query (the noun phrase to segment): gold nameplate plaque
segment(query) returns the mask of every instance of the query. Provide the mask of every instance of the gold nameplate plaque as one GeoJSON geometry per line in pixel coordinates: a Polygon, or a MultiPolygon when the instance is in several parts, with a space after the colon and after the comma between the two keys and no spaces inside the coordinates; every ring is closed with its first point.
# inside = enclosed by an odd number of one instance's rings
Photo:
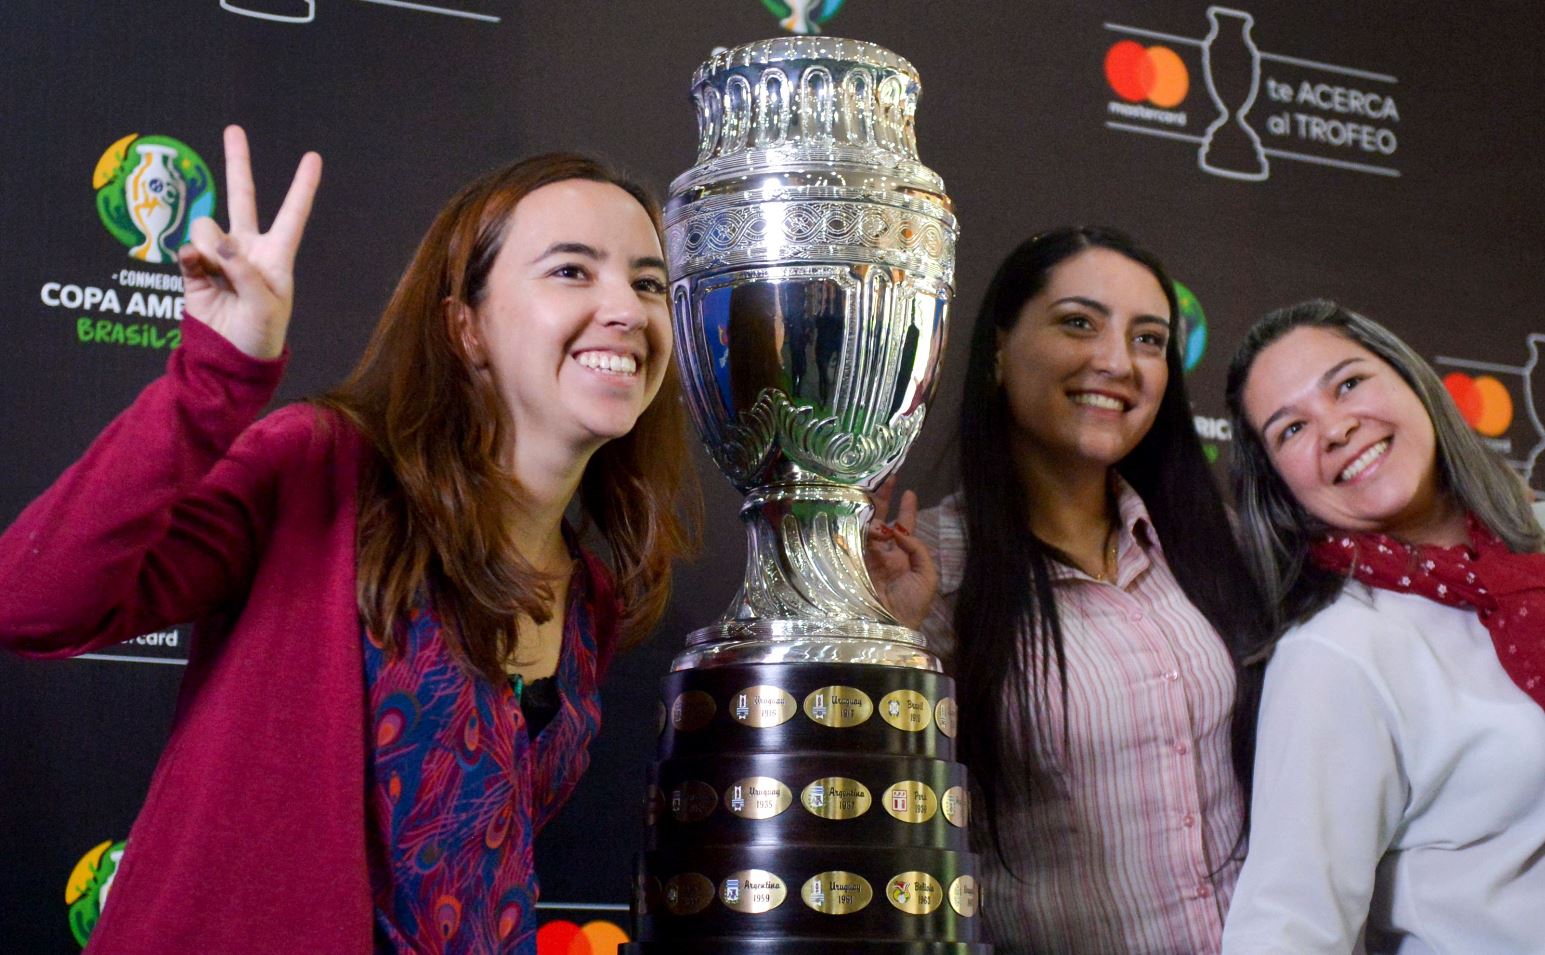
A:
{"type": "Polygon", "coordinates": [[[801,896],[807,907],[826,914],[842,915],[860,911],[869,904],[873,896],[872,888],[864,876],[845,871],[837,870],[820,873],[808,880],[801,889],[801,896]]]}
{"type": "Polygon", "coordinates": [[[671,723],[677,731],[690,732],[707,726],[716,712],[716,705],[712,697],[704,691],[690,690],[679,695],[671,706],[671,723]]]}
{"type": "Polygon", "coordinates": [[[925,823],[934,817],[938,809],[938,800],[934,791],[924,782],[913,780],[906,780],[894,784],[885,791],[882,801],[887,812],[896,819],[910,823],[925,823]]]}
{"type": "Polygon", "coordinates": [[[948,898],[951,906],[958,915],[968,918],[975,916],[978,906],[978,889],[975,878],[970,875],[961,875],[953,881],[948,891],[948,898]]]}
{"type": "Polygon", "coordinates": [[[909,914],[925,915],[937,910],[944,900],[944,891],[939,882],[930,874],[919,871],[909,871],[898,874],[889,881],[886,892],[887,897],[896,908],[909,914]]]}
{"type": "Polygon", "coordinates": [[[947,737],[952,738],[956,736],[958,725],[958,706],[953,697],[945,697],[939,701],[935,708],[934,718],[940,732],[947,737]]]}
{"type": "Polygon", "coordinates": [[[780,725],[793,717],[798,710],[797,703],[791,694],[779,687],[768,685],[756,685],[745,689],[733,695],[729,703],[732,717],[739,723],[756,728],[765,728],[780,725]]]}
{"type": "Polygon", "coordinates": [[[692,780],[684,782],[673,789],[670,795],[670,810],[676,820],[687,823],[696,822],[706,818],[715,810],[718,798],[716,790],[705,782],[692,780]]]}
{"type": "Polygon", "coordinates": [[[719,888],[719,897],[725,906],[735,911],[750,914],[761,914],[775,909],[783,903],[787,895],[787,887],[783,880],[775,874],[761,869],[748,869],[733,873],[724,879],[719,888]]]}
{"type": "Polygon", "coordinates": [[[825,777],[812,781],[801,793],[801,803],[811,813],[822,818],[834,820],[844,820],[856,818],[867,812],[872,803],[871,793],[861,782],[843,777],[825,777]]]}
{"type": "Polygon", "coordinates": [[[957,785],[946,790],[940,800],[943,813],[947,821],[958,828],[964,828],[968,825],[969,817],[969,797],[965,788],[957,785]]]}
{"type": "Polygon", "coordinates": [[[817,689],[806,696],[803,706],[804,712],[809,719],[822,725],[835,728],[846,728],[859,725],[867,721],[874,712],[874,706],[870,697],[860,689],[847,686],[835,685],[817,689]]]}
{"type": "Polygon", "coordinates": [[[727,787],[723,795],[725,807],[734,815],[749,819],[766,819],[782,814],[792,803],[793,797],[789,788],[776,778],[764,776],[754,776],[739,780],[727,787]]]}
{"type": "Polygon", "coordinates": [[[883,697],[879,706],[881,716],[889,724],[898,729],[909,732],[917,732],[926,729],[932,721],[932,709],[926,697],[916,691],[908,689],[898,689],[883,697]]]}
{"type": "Polygon", "coordinates": [[[692,915],[702,911],[712,902],[715,892],[713,883],[700,873],[683,873],[673,877],[666,882],[663,893],[665,908],[674,915],[692,915]]]}

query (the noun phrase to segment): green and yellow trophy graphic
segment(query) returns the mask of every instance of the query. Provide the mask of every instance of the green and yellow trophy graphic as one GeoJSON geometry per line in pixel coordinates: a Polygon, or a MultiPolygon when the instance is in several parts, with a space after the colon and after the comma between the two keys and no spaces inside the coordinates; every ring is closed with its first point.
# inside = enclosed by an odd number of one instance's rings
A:
{"type": "Polygon", "coordinates": [[[202,158],[187,145],[171,137],[155,135],[142,136],[136,133],[114,142],[97,162],[93,177],[99,215],[108,232],[128,247],[130,257],[154,264],[169,264],[175,261],[175,249],[186,241],[190,222],[214,212],[215,196],[212,174],[202,158]]]}
{"type": "Polygon", "coordinates": [[[109,840],[101,843],[86,853],[74,867],[66,886],[65,899],[69,907],[69,920],[72,933],[79,944],[84,947],[97,923],[107,899],[113,879],[125,849],[126,842],[109,840]]]}

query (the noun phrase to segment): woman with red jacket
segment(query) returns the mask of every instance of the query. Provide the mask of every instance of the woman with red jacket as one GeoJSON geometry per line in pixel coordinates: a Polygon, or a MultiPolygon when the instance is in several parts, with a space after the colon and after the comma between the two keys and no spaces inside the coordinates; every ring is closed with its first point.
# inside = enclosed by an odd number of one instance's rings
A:
{"type": "Polygon", "coordinates": [[[281,378],[292,295],[292,265],[320,176],[320,158],[308,153],[270,230],[260,233],[245,138],[235,126],[225,133],[230,230],[200,219],[180,255],[187,311],[182,345],[150,386],[0,538],[0,642],[39,658],[80,653],[187,620],[196,624],[175,722],[89,949],[92,953],[535,952],[533,836],[572,791],[599,723],[598,683],[616,646],[647,634],[666,603],[672,563],[690,544],[674,504],[687,479],[656,207],[644,192],[583,157],[551,154],[517,163],[472,182],[438,215],[403,276],[355,372],[333,393],[256,420],[281,378]],[[608,545],[610,567],[584,549],[563,516],[574,500],[608,545]]]}

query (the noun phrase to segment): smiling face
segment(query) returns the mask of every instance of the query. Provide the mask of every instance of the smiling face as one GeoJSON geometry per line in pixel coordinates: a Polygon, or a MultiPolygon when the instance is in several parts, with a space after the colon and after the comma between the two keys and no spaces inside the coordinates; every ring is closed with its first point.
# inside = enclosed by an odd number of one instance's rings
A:
{"type": "Polygon", "coordinates": [[[1016,457],[1029,456],[1054,467],[1112,467],[1136,446],[1152,425],[1169,379],[1165,356],[1172,318],[1168,301],[1155,275],[1142,265],[1111,249],[1096,246],[1069,257],[1051,271],[1044,289],[1023,306],[1013,328],[998,333],[1001,377],[1014,425],[1012,440],[1016,457]]]}
{"type": "Polygon", "coordinates": [[[1245,414],[1291,494],[1308,513],[1334,528],[1387,533],[1416,543],[1441,537],[1454,512],[1452,504],[1440,490],[1434,425],[1415,392],[1391,366],[1356,342],[1330,329],[1308,326],[1292,330],[1261,351],[1251,367],[1242,391],[1245,414]]]}
{"type": "Polygon", "coordinates": [[[670,358],[672,342],[666,299],[666,273],[657,233],[648,214],[635,198],[616,185],[586,180],[567,180],[540,187],[521,199],[511,215],[481,297],[459,325],[468,354],[499,390],[518,442],[551,439],[571,449],[589,450],[629,432],[659,390],[670,358]]]}

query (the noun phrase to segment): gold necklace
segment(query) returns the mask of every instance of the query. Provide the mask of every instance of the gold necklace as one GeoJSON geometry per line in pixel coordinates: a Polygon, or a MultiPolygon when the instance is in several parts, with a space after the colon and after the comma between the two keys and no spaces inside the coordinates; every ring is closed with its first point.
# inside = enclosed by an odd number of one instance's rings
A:
{"type": "Polygon", "coordinates": [[[1105,545],[1102,552],[1102,564],[1099,572],[1092,575],[1094,581],[1105,582],[1108,576],[1112,574],[1115,568],[1117,545],[1117,526],[1113,523],[1109,528],[1106,537],[1105,545]]]}

